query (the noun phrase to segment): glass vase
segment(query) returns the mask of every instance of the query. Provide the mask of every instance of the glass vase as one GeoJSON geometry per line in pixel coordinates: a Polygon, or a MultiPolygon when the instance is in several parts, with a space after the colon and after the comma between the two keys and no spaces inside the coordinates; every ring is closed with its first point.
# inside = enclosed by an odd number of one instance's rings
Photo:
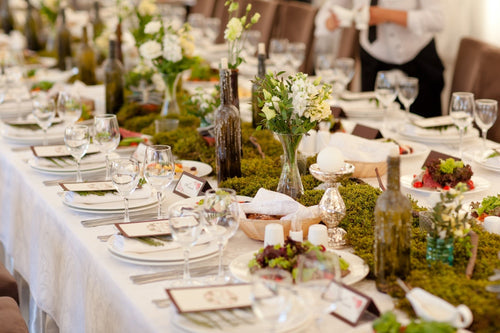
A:
{"type": "Polygon", "coordinates": [[[161,116],[174,115],[179,115],[180,112],[177,100],[177,87],[182,73],[176,73],[178,74],[162,75],[165,83],[165,89],[164,102],[162,107],[161,116]]]}
{"type": "Polygon", "coordinates": [[[233,105],[240,111],[239,106],[238,77],[238,69],[231,69],[230,71],[231,89],[233,105]]]}
{"type": "Polygon", "coordinates": [[[283,193],[295,199],[299,198],[302,195],[304,191],[298,167],[297,150],[304,134],[283,134],[277,133],[278,136],[284,150],[284,154],[282,157],[282,170],[277,189],[277,192],[283,193]]]}
{"type": "Polygon", "coordinates": [[[453,265],[454,255],[453,256],[454,244],[454,239],[451,237],[443,239],[437,237],[427,236],[426,259],[429,262],[434,262],[438,261],[449,264],[451,266],[453,265]]]}

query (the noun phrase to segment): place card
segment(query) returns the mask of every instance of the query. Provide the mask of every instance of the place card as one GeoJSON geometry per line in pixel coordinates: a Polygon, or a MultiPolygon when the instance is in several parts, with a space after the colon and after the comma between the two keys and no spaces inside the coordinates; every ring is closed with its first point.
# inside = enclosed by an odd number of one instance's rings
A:
{"type": "Polygon", "coordinates": [[[330,109],[332,114],[335,119],[346,118],[347,118],[347,116],[344,111],[341,107],[331,106],[330,109]]]}
{"type": "Polygon", "coordinates": [[[223,285],[185,288],[167,289],[166,291],[179,313],[188,313],[208,311],[226,310],[230,309],[251,307],[251,288],[250,284],[235,284],[233,285],[223,285]]]}
{"type": "MultiPolygon", "coordinates": [[[[72,156],[65,145],[53,145],[49,146],[32,146],[30,147],[35,157],[40,157],[50,158],[53,157],[67,157],[72,156]]],[[[99,152],[99,148],[95,145],[89,145],[86,155],[97,153],[99,152]]]]}
{"type": "Polygon", "coordinates": [[[201,195],[208,190],[212,188],[211,187],[207,180],[199,177],[195,176],[188,172],[182,172],[182,173],[173,191],[176,194],[185,198],[196,197],[201,195]]]}
{"type": "Polygon", "coordinates": [[[445,160],[449,158],[453,158],[455,161],[459,161],[461,159],[454,156],[442,153],[432,150],[431,150],[428,155],[422,166],[422,168],[429,162],[433,160],[440,159],[445,160]]]}
{"type": "Polygon", "coordinates": [[[426,118],[415,120],[413,122],[415,125],[424,128],[440,127],[445,126],[449,126],[454,124],[452,119],[451,116],[447,115],[448,116],[440,116],[436,117],[426,118]]]}
{"type": "Polygon", "coordinates": [[[334,301],[336,305],[335,310],[330,313],[352,326],[357,326],[361,318],[366,314],[372,317],[380,317],[380,312],[371,298],[358,291],[343,284],[332,281],[327,290],[323,295],[323,299],[334,301]]]}
{"type": "Polygon", "coordinates": [[[169,224],[168,219],[163,219],[159,220],[155,220],[134,222],[120,223],[116,223],[115,226],[120,232],[124,236],[129,238],[144,237],[152,237],[157,236],[170,235],[171,233],[169,224]]]}
{"type": "Polygon", "coordinates": [[[60,187],[65,191],[81,192],[98,191],[105,191],[116,190],[116,189],[111,181],[97,181],[95,182],[71,182],[59,183],[60,187]]]}
{"type": "Polygon", "coordinates": [[[356,124],[356,125],[351,133],[353,135],[367,139],[371,140],[376,139],[383,138],[383,136],[379,130],[375,128],[370,127],[359,124],[356,124]]]}

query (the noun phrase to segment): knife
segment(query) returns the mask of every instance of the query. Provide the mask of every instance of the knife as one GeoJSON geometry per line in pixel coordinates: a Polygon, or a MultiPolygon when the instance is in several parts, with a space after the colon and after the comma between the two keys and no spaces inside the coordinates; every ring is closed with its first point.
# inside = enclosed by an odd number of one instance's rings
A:
{"type": "MultiPolygon", "coordinates": [[[[86,220],[80,221],[83,226],[88,228],[113,224],[123,222],[123,214],[118,215],[114,215],[102,218],[86,220]]],[[[131,222],[150,219],[154,219],[157,217],[157,213],[143,213],[145,214],[132,215],[130,216],[131,222]]]]}

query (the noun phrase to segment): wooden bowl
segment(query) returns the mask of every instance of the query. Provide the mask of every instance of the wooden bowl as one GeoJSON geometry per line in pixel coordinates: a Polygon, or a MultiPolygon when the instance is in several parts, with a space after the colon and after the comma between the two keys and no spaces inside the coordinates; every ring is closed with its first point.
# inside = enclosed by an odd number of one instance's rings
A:
{"type": "MultiPolygon", "coordinates": [[[[244,232],[249,238],[257,240],[264,241],[265,231],[266,225],[273,223],[277,223],[282,225],[284,230],[284,239],[286,239],[289,234],[291,227],[291,220],[268,220],[246,219],[247,218],[240,220],[239,228],[243,230],[244,232]]],[[[319,217],[315,218],[311,218],[302,220],[303,239],[307,239],[308,231],[310,225],[316,224],[320,222],[322,218],[319,217]]]]}
{"type": "Polygon", "coordinates": [[[352,177],[361,178],[371,178],[376,177],[375,168],[377,168],[380,176],[384,175],[387,171],[387,164],[385,161],[379,162],[369,162],[349,161],[345,161],[352,164],[356,167],[352,177]]]}

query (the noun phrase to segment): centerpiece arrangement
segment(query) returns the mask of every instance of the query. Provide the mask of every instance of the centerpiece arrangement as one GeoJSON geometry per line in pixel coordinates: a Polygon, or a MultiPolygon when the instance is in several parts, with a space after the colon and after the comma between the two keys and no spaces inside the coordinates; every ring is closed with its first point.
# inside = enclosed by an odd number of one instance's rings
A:
{"type": "Polygon", "coordinates": [[[259,104],[265,117],[264,124],[266,128],[277,134],[283,147],[284,153],[282,161],[283,165],[277,191],[288,195],[295,199],[304,193],[297,162],[297,149],[304,134],[316,127],[319,121],[329,119],[331,113],[328,99],[331,93],[331,86],[327,84],[321,84],[319,79],[313,81],[309,79],[306,74],[300,72],[285,79],[281,72],[277,74],[269,73],[263,79],[256,78],[259,96],[263,97],[259,100],[259,104]]]}

